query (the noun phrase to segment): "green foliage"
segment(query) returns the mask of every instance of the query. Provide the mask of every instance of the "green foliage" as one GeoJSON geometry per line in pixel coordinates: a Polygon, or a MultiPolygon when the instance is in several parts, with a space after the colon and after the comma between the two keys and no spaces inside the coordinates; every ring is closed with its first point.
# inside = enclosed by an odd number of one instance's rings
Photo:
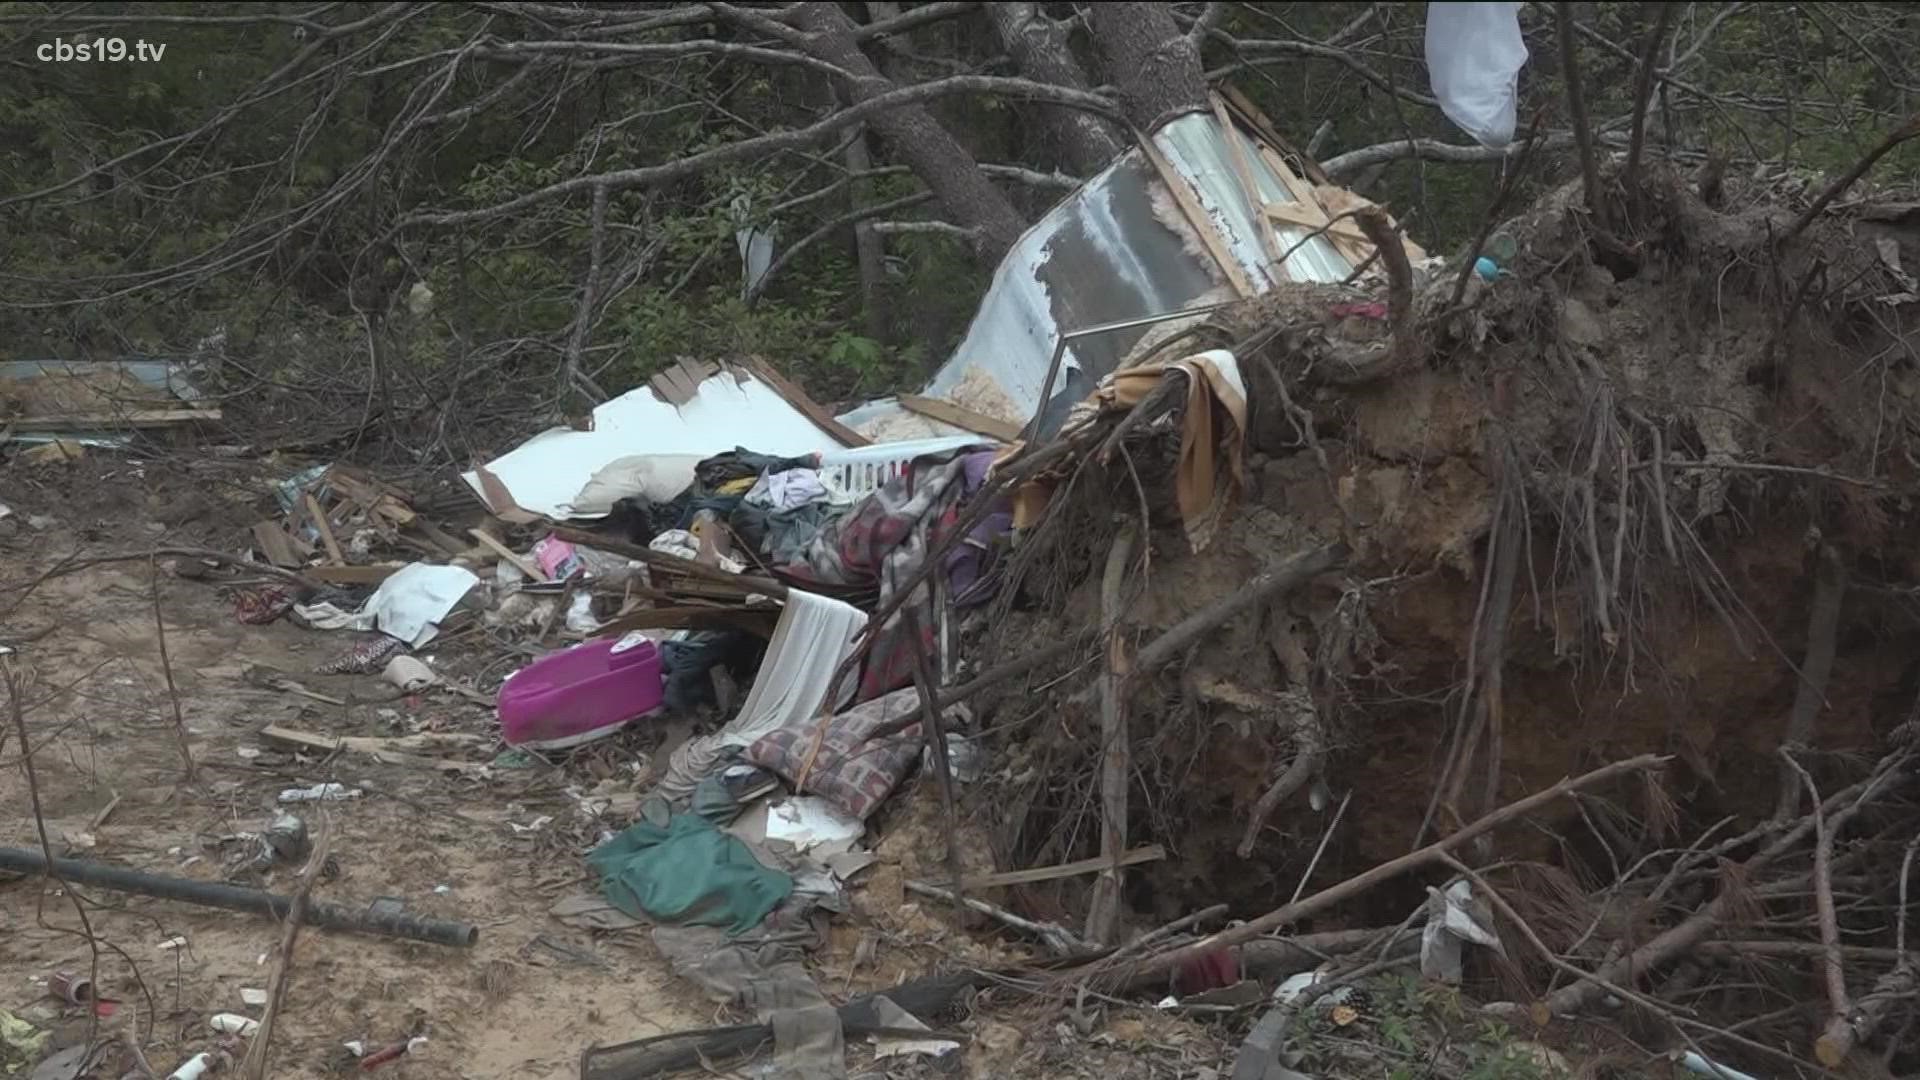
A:
{"type": "Polygon", "coordinates": [[[1453,988],[1425,982],[1412,974],[1379,977],[1364,985],[1351,1024],[1338,1025],[1323,1005],[1297,1020],[1292,1042],[1306,1055],[1305,1071],[1333,1078],[1387,1077],[1404,1080],[1446,1077],[1455,1080],[1551,1080],[1554,1075],[1537,1057],[1537,1047],[1521,1042],[1506,1026],[1482,1015],[1453,988]]]}

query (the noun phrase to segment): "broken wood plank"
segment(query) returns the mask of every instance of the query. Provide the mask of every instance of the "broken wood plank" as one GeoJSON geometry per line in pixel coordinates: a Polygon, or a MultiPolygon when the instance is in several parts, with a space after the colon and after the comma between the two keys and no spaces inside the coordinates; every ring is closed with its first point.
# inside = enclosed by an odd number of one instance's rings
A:
{"type": "Polygon", "coordinates": [[[346,564],[345,557],[332,530],[331,523],[324,509],[310,491],[302,495],[302,499],[327,552],[330,563],[337,566],[346,564]]]}
{"type": "Polygon", "coordinates": [[[1018,442],[1022,433],[1022,427],[939,399],[910,394],[901,394],[896,398],[904,408],[947,424],[994,438],[1007,443],[1018,442]]]}
{"type": "Polygon", "coordinates": [[[1150,136],[1141,136],[1137,141],[1147,159],[1218,268],[1235,290],[1237,296],[1244,299],[1255,295],[1255,291],[1228,245],[1186,181],[1172,166],[1150,136]]]}
{"type": "Polygon", "coordinates": [[[256,544],[270,564],[284,568],[298,569],[304,561],[296,551],[292,539],[278,522],[264,521],[255,525],[252,530],[256,544]]]}
{"type": "Polygon", "coordinates": [[[871,440],[838,421],[832,413],[817,403],[801,388],[769,365],[749,358],[743,366],[817,426],[838,441],[845,447],[854,448],[870,445],[871,440]]]}
{"type": "Polygon", "coordinates": [[[457,734],[428,734],[383,738],[327,736],[270,724],[258,734],[262,740],[284,748],[325,754],[348,752],[366,756],[381,763],[405,765],[439,771],[470,773],[484,768],[486,763],[466,762],[426,756],[410,752],[416,749],[433,748],[435,743],[483,743],[488,741],[477,736],[457,734]]]}
{"type": "Polygon", "coordinates": [[[731,609],[686,605],[643,608],[614,618],[596,630],[590,637],[603,637],[621,635],[643,629],[738,629],[763,637],[770,637],[778,614],[778,609],[768,608],[759,611],[735,608],[731,609]]]}
{"type": "Polygon", "coordinates": [[[471,528],[468,532],[480,545],[514,565],[534,581],[547,582],[553,580],[531,561],[515,552],[500,541],[478,528],[471,528]]]}
{"type": "Polygon", "coordinates": [[[970,891],[1034,883],[1100,872],[1116,865],[1127,867],[1165,859],[1166,851],[1162,846],[1155,844],[1132,849],[1116,859],[1101,856],[1050,866],[972,876],[963,879],[963,887],[970,891]]]}
{"type": "Polygon", "coordinates": [[[306,571],[307,576],[329,584],[348,585],[377,585],[403,567],[396,565],[343,566],[315,566],[306,571]]]}
{"type": "Polygon", "coordinates": [[[652,569],[702,579],[722,586],[739,594],[758,593],[783,600],[788,596],[788,587],[775,579],[756,575],[737,574],[604,535],[565,526],[556,526],[552,534],[565,541],[644,562],[652,569]]]}
{"type": "Polygon", "coordinates": [[[11,418],[8,423],[16,432],[77,431],[126,427],[157,427],[200,421],[215,421],[222,418],[221,409],[198,409],[185,408],[132,410],[120,413],[95,413],[23,416],[11,418]]]}
{"type": "Polygon", "coordinates": [[[1290,156],[1300,161],[1307,177],[1317,184],[1333,185],[1333,181],[1313,158],[1292,145],[1265,114],[1239,89],[1229,84],[1222,84],[1220,91],[1235,114],[1247,123],[1269,144],[1273,152],[1290,156]]]}
{"type": "Polygon", "coordinates": [[[467,546],[431,522],[417,516],[411,524],[430,541],[441,548],[448,557],[456,557],[464,554],[469,550],[467,546]]]}
{"type": "MultiPolygon", "coordinates": [[[[1215,94],[1212,102],[1214,114],[1229,145],[1231,162],[1247,206],[1262,206],[1266,201],[1255,177],[1239,130],[1231,121],[1224,100],[1215,94]]],[[[1265,256],[1270,274],[1279,261],[1281,253],[1272,229],[1263,222],[1255,221],[1261,249],[1265,256]]]]}
{"type": "Polygon", "coordinates": [[[324,482],[339,495],[359,505],[371,518],[377,515],[401,526],[412,524],[417,516],[399,490],[350,470],[336,466],[328,471],[324,482]]]}

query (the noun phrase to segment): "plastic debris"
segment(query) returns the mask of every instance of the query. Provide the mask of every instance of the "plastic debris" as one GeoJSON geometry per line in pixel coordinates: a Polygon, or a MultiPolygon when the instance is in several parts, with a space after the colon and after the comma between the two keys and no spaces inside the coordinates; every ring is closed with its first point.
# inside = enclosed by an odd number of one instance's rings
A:
{"type": "Polygon", "coordinates": [[[1462,980],[1462,941],[1480,945],[1504,955],[1504,948],[1493,927],[1490,909],[1475,896],[1470,880],[1460,879],[1449,885],[1444,892],[1429,887],[1427,920],[1422,935],[1420,959],[1422,975],[1454,985],[1462,980]]]}
{"type": "Polygon", "coordinates": [[[0,1071],[11,1073],[36,1060],[44,1050],[51,1033],[41,1030],[7,1010],[0,1008],[0,1071]]]}
{"type": "Polygon", "coordinates": [[[203,1052],[190,1058],[169,1075],[167,1080],[198,1080],[212,1070],[215,1059],[213,1054],[203,1052]]]}
{"type": "MultiPolygon", "coordinates": [[[[1272,1000],[1281,1005],[1296,1005],[1309,989],[1325,981],[1329,974],[1321,969],[1296,974],[1283,981],[1275,990],[1272,1000]]],[[[1354,989],[1349,986],[1340,986],[1322,995],[1313,1002],[1315,1010],[1329,1010],[1350,1000],[1354,989]]]]}
{"type": "Polygon", "coordinates": [[[362,789],[348,787],[338,782],[325,782],[306,788],[293,788],[281,790],[277,800],[283,803],[322,801],[341,801],[360,797],[363,793],[362,789]]]}
{"type": "Polygon", "coordinates": [[[217,1033],[250,1037],[258,1031],[260,1025],[258,1020],[230,1013],[220,1013],[210,1017],[209,1027],[217,1033]]]}

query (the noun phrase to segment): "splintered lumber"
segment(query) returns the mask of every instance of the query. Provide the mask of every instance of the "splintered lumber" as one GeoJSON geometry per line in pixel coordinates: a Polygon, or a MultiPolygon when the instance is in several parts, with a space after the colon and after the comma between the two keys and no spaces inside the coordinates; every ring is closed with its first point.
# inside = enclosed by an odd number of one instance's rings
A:
{"type": "Polygon", "coordinates": [[[651,568],[720,584],[741,596],[757,593],[785,600],[789,588],[775,579],[762,576],[730,573],[722,569],[654,550],[614,538],[574,528],[557,527],[552,534],[565,541],[644,562],[651,568]]]}
{"type": "Polygon", "coordinates": [[[423,756],[410,751],[435,748],[435,744],[456,743],[478,743],[486,741],[474,736],[451,734],[429,734],[382,738],[321,735],[278,725],[269,725],[258,734],[262,740],[287,749],[325,754],[343,751],[362,755],[382,763],[406,765],[438,771],[470,772],[484,768],[483,764],[423,756]]]}
{"type": "Polygon", "coordinates": [[[290,569],[301,567],[303,560],[296,548],[293,540],[277,521],[262,521],[253,527],[253,535],[262,555],[274,566],[290,569]]]}
{"type": "Polygon", "coordinates": [[[500,541],[478,528],[469,529],[469,534],[483,547],[509,562],[534,581],[545,582],[552,580],[536,564],[515,552],[500,541]]]}
{"type": "Polygon", "coordinates": [[[1006,443],[1018,441],[1021,436],[1020,426],[939,399],[909,394],[900,394],[897,399],[902,406],[910,411],[965,430],[982,434],[1006,443]]]}
{"type": "Polygon", "coordinates": [[[325,510],[311,492],[303,493],[303,502],[325,548],[331,563],[335,565],[344,565],[346,560],[331,527],[331,523],[325,510]]]}
{"type": "Polygon", "coordinates": [[[382,518],[396,526],[414,524],[417,516],[398,490],[339,466],[335,466],[327,471],[325,482],[336,494],[356,504],[364,510],[370,520],[382,518]]]}
{"type": "Polygon", "coordinates": [[[309,568],[305,574],[314,580],[337,585],[377,585],[401,569],[400,565],[370,565],[366,566],[325,566],[309,568]]]}

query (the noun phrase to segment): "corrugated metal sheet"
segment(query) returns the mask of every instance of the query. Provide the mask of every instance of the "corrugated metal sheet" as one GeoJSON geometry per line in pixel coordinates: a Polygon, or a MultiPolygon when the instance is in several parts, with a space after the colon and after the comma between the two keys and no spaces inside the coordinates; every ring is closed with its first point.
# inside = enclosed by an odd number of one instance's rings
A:
{"type": "MultiPolygon", "coordinates": [[[[1180,216],[1145,155],[1136,147],[1050,211],[1024,235],[999,266],[964,339],[921,393],[1011,422],[1023,423],[1037,410],[1053,347],[1061,334],[1088,327],[1193,307],[1224,287],[1205,248],[1162,220],[1162,215],[1180,216]]],[[[1244,133],[1225,129],[1213,114],[1190,114],[1164,124],[1151,138],[1175,171],[1191,185],[1198,201],[1257,292],[1272,287],[1258,230],[1265,214],[1247,199],[1235,167],[1230,138],[1240,138],[1259,195],[1267,202],[1292,202],[1288,189],[1244,133]]],[[[1116,366],[1147,331],[1136,328],[1071,343],[1063,360],[1066,370],[1055,389],[1056,400],[1076,401],[1116,366]]],[[[878,440],[954,434],[957,429],[915,414],[883,399],[841,415],[842,422],[878,440]]],[[[1315,237],[1288,258],[1287,270],[1301,280],[1340,281],[1352,267],[1324,237],[1315,237]]],[[[1299,242],[1305,230],[1284,227],[1277,232],[1280,252],[1299,242]]]]}

